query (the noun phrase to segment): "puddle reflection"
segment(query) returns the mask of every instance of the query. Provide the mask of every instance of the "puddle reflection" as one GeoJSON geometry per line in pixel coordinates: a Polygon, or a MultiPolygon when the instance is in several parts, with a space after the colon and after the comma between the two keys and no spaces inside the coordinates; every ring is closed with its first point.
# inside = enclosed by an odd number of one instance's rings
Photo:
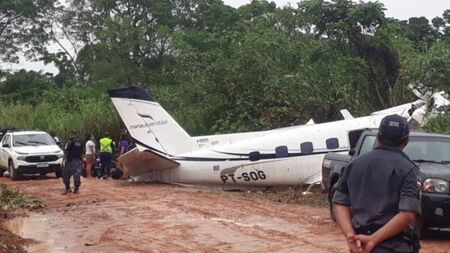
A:
{"type": "Polygon", "coordinates": [[[26,248],[28,252],[33,253],[57,253],[64,252],[55,245],[55,238],[52,238],[52,234],[48,232],[51,231],[49,220],[45,217],[41,215],[37,214],[33,214],[27,217],[18,217],[9,221],[5,223],[7,229],[13,233],[23,238],[32,239],[36,241],[36,242],[26,248]]]}

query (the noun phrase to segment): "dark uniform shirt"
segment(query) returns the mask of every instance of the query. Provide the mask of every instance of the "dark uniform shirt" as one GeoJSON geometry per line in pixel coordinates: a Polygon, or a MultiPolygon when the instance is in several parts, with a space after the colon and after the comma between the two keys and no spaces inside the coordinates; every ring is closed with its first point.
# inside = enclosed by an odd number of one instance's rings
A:
{"type": "Polygon", "coordinates": [[[77,160],[81,160],[83,152],[83,150],[82,145],[80,141],[76,139],[75,139],[67,142],[65,148],[66,153],[67,161],[77,160]]]}
{"type": "Polygon", "coordinates": [[[408,211],[421,215],[421,210],[419,197],[420,183],[418,180],[418,167],[400,150],[386,146],[380,145],[372,151],[360,156],[351,162],[343,171],[343,175],[339,181],[337,187],[336,192],[332,199],[332,203],[349,206],[352,212],[352,223],[355,230],[364,227],[382,227],[400,211],[408,211]]]}

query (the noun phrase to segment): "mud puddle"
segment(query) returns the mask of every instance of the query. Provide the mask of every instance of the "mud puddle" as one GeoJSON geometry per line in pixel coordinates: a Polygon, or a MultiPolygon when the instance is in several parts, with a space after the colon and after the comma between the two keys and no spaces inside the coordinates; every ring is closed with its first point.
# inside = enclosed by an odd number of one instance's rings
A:
{"type": "Polygon", "coordinates": [[[41,214],[36,213],[31,215],[27,217],[18,217],[9,221],[5,223],[6,228],[13,233],[23,238],[31,239],[36,242],[31,245],[26,247],[26,250],[31,253],[56,253],[65,252],[64,246],[60,245],[56,242],[62,238],[60,238],[52,232],[51,225],[49,218],[41,214]]]}
{"type": "Polygon", "coordinates": [[[12,233],[25,239],[30,239],[34,242],[24,248],[30,253],[56,253],[79,252],[80,244],[85,246],[96,245],[93,243],[88,242],[89,233],[79,229],[74,231],[70,230],[70,228],[74,228],[78,225],[66,220],[61,216],[57,214],[30,213],[29,216],[23,217],[17,217],[4,223],[5,227],[12,233]],[[78,250],[73,250],[74,248],[78,248],[78,250]]]}

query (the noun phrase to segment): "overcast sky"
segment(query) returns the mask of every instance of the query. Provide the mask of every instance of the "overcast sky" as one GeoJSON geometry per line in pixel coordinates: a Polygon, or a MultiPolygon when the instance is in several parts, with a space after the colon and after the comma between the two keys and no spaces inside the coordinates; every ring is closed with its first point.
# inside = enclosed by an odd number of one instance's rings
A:
{"type": "MultiPolygon", "coordinates": [[[[450,0],[379,0],[387,9],[385,14],[389,17],[394,17],[400,19],[407,19],[410,17],[417,17],[424,16],[431,20],[433,18],[437,16],[441,16],[444,10],[450,9],[450,0]]],[[[227,4],[236,8],[244,4],[247,4],[251,2],[251,0],[222,0],[227,4]]],[[[300,1],[278,0],[271,0],[279,6],[284,6],[290,3],[292,7],[296,7],[296,3],[300,1]]],[[[368,2],[368,0],[364,0],[363,2],[368,2]]]]}
{"type": "MultiPolygon", "coordinates": [[[[417,17],[424,16],[430,20],[437,16],[441,16],[444,10],[450,9],[450,0],[379,0],[379,2],[383,3],[386,9],[386,14],[388,17],[392,17],[403,20],[412,17],[417,17]]],[[[30,70],[56,73],[57,69],[51,65],[44,66],[42,62],[27,62],[22,58],[20,64],[0,64],[1,68],[12,69],[18,69],[25,68],[30,70]]],[[[225,4],[232,6],[236,8],[242,5],[250,3],[252,0],[223,0],[225,4]]],[[[295,8],[298,1],[282,0],[271,0],[274,2],[280,7],[290,4],[295,8]]],[[[365,3],[370,0],[364,0],[365,3]]]]}

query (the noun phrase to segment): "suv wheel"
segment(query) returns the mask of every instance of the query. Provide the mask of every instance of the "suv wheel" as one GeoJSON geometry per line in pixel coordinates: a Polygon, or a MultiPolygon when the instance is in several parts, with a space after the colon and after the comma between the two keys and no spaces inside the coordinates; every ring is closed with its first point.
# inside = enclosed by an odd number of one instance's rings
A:
{"type": "Polygon", "coordinates": [[[9,163],[10,179],[13,180],[18,180],[20,178],[20,174],[19,174],[18,170],[14,169],[13,163],[11,162],[9,162],[9,163]]]}

